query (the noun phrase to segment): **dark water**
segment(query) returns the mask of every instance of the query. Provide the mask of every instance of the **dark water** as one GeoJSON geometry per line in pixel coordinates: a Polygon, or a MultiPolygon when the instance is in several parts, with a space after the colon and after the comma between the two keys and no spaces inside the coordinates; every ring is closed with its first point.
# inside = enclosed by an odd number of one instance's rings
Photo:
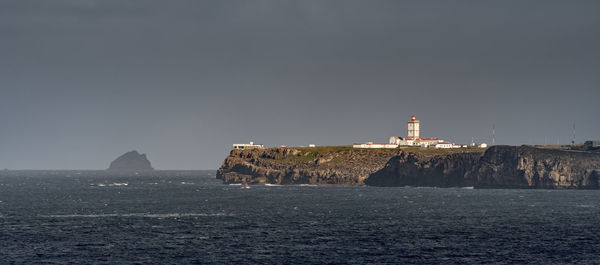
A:
{"type": "Polygon", "coordinates": [[[178,263],[280,263],[291,264],[326,263],[539,263],[598,263],[600,259],[600,191],[510,190],[477,190],[461,189],[284,186],[254,186],[250,189],[221,184],[214,177],[214,172],[159,172],[145,176],[110,176],[103,172],[12,172],[0,172],[0,263],[178,263]]]}

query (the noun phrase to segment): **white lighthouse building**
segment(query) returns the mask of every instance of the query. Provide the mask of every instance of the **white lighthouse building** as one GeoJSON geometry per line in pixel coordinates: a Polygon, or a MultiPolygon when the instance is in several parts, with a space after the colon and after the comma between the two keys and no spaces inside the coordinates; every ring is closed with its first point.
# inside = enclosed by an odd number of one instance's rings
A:
{"type": "Polygon", "coordinates": [[[372,143],[374,142],[358,143],[353,145],[353,148],[395,148],[405,146],[432,147],[433,148],[460,148],[464,146],[458,145],[445,141],[439,138],[420,138],[420,121],[415,118],[415,115],[412,115],[410,120],[408,120],[407,125],[407,137],[403,138],[398,136],[394,136],[390,137],[388,143],[372,143]]]}
{"type": "Polygon", "coordinates": [[[407,137],[405,138],[394,136],[390,137],[389,142],[391,144],[396,144],[400,146],[417,146],[426,147],[435,146],[445,141],[438,138],[420,138],[420,121],[415,118],[415,115],[412,115],[410,120],[407,123],[407,137]]]}
{"type": "Polygon", "coordinates": [[[420,138],[420,121],[418,120],[416,120],[415,115],[412,115],[411,120],[410,119],[407,123],[407,138],[411,139],[415,139],[415,140],[420,138]]]}

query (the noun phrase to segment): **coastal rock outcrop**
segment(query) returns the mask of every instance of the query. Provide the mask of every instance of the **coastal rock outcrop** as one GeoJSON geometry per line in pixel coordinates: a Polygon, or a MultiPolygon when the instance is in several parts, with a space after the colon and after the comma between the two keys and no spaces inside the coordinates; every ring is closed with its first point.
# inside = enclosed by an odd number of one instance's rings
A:
{"type": "Polygon", "coordinates": [[[403,154],[391,158],[384,168],[374,173],[364,183],[368,185],[379,186],[424,186],[449,187],[472,186],[478,188],[552,188],[599,189],[600,159],[600,153],[569,150],[546,149],[529,146],[495,146],[488,149],[481,155],[471,153],[453,154],[445,156],[425,157],[414,154],[403,154]]]}
{"type": "Polygon", "coordinates": [[[413,148],[387,149],[353,149],[349,147],[281,148],[239,150],[232,150],[217,172],[217,178],[226,183],[251,183],[294,184],[395,186],[465,187],[492,188],[600,189],[600,152],[561,149],[541,148],[530,146],[495,146],[487,149],[475,148],[453,149],[413,148]]]}
{"type": "Polygon", "coordinates": [[[404,152],[389,160],[385,167],[370,175],[365,184],[372,186],[420,186],[443,187],[475,186],[473,180],[466,177],[467,172],[475,166],[482,155],[482,152],[468,152],[445,154],[438,154],[430,155],[416,152],[412,153],[404,152]]]}
{"type": "Polygon", "coordinates": [[[346,146],[338,146],[336,147],[291,148],[279,148],[236,150],[232,150],[217,172],[217,178],[226,183],[243,183],[300,184],[335,185],[363,185],[366,178],[372,173],[382,168],[390,158],[398,154],[399,150],[395,149],[381,150],[372,150],[356,149],[346,146]]]}
{"type": "Polygon", "coordinates": [[[153,170],[150,161],[147,159],[146,154],[141,154],[136,151],[130,151],[120,156],[115,160],[111,162],[108,170],[119,171],[146,171],[153,170]]]}
{"type": "Polygon", "coordinates": [[[535,148],[531,146],[495,146],[486,151],[475,166],[468,171],[464,178],[473,179],[476,187],[487,188],[566,188],[589,189],[598,189],[600,185],[600,152],[535,148]]]}

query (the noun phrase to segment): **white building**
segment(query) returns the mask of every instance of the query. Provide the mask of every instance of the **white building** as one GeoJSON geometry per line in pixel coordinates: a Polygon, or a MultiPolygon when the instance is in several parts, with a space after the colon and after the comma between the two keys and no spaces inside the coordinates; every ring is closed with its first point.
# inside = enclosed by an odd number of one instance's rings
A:
{"type": "Polygon", "coordinates": [[[436,138],[420,138],[420,121],[416,119],[414,114],[411,118],[407,123],[407,137],[405,138],[400,137],[396,136],[389,137],[389,144],[395,144],[401,146],[417,146],[426,147],[433,146],[440,142],[443,142],[443,140],[436,138]]]}
{"type": "Polygon", "coordinates": [[[353,144],[353,148],[397,148],[398,146],[397,144],[381,143],[365,142],[367,143],[357,143],[353,144]]]}
{"type": "Polygon", "coordinates": [[[401,145],[404,140],[402,137],[394,136],[393,136],[389,138],[389,142],[387,143],[392,144],[401,145]]]}
{"type": "Polygon", "coordinates": [[[424,147],[428,147],[432,144],[430,142],[423,139],[414,139],[416,140],[412,141],[412,145],[415,146],[424,147]]]}
{"type": "Polygon", "coordinates": [[[264,148],[264,145],[260,144],[253,144],[255,143],[251,141],[249,144],[233,144],[233,149],[251,149],[264,148]]]}
{"type": "MultiPolygon", "coordinates": [[[[407,123],[407,137],[403,138],[398,136],[394,136],[390,137],[388,141],[389,145],[406,146],[432,147],[441,148],[461,148],[462,146],[450,143],[438,138],[420,138],[420,121],[415,119],[415,115],[412,115],[410,120],[407,123]]],[[[360,146],[361,144],[357,144],[354,146],[360,146]]],[[[370,147],[373,148],[382,148],[380,147],[370,147]]],[[[366,145],[369,143],[366,143],[361,145],[366,145]]]]}
{"type": "Polygon", "coordinates": [[[440,142],[436,144],[433,146],[436,148],[453,148],[454,145],[452,143],[448,142],[440,142]]]}
{"type": "Polygon", "coordinates": [[[437,138],[420,138],[415,140],[414,141],[414,145],[422,146],[426,147],[431,146],[433,146],[439,143],[444,142],[444,140],[437,138]]]}
{"type": "Polygon", "coordinates": [[[480,148],[486,148],[489,146],[485,143],[479,143],[476,145],[480,148]]]}
{"type": "Polygon", "coordinates": [[[444,141],[438,138],[418,138],[416,139],[411,137],[403,138],[395,136],[391,136],[389,140],[389,144],[395,144],[401,146],[425,146],[434,145],[438,143],[444,141]]]}

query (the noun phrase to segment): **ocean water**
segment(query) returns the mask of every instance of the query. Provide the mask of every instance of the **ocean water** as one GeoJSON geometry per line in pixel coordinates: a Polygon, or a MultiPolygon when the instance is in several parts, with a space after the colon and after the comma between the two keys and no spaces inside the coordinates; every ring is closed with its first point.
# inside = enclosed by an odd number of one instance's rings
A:
{"type": "Polygon", "coordinates": [[[241,186],[221,184],[210,171],[158,171],[148,175],[110,175],[101,171],[0,171],[0,263],[33,263],[78,264],[102,263],[177,264],[202,263],[237,264],[252,263],[267,264],[376,263],[428,264],[462,263],[507,264],[512,263],[559,264],[591,264],[600,262],[600,190],[480,190],[456,188],[409,188],[290,186],[272,186],[256,185],[246,190],[241,186]]]}

